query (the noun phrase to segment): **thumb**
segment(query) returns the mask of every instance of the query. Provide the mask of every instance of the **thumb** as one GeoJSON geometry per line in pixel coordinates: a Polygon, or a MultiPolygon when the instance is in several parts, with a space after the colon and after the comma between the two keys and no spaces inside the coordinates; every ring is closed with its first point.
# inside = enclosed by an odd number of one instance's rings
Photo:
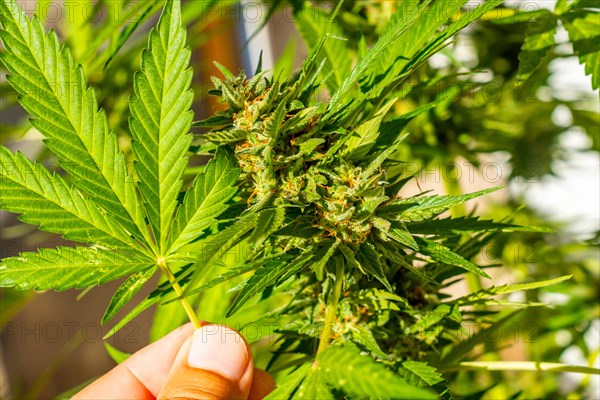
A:
{"type": "Polygon", "coordinates": [[[253,363],[250,348],[240,334],[226,326],[218,325],[205,325],[194,332],[193,336],[186,341],[180,349],[165,383],[159,393],[158,400],[175,399],[189,399],[196,400],[217,399],[221,400],[240,399],[247,399],[253,380],[253,363]]]}

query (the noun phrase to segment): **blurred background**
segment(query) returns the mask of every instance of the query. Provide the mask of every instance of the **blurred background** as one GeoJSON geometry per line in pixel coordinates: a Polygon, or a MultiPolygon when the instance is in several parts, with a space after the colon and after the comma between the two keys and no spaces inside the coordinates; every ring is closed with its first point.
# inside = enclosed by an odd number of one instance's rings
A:
{"type": "MultiPolygon", "coordinates": [[[[500,349],[489,356],[497,359],[559,362],[600,367],[600,113],[598,96],[576,55],[567,30],[560,22],[555,26],[554,43],[539,68],[520,86],[514,86],[525,34],[537,20],[515,18],[537,10],[555,10],[555,1],[505,1],[505,12],[491,15],[463,30],[453,42],[414,74],[393,112],[400,115],[443,95],[447,101],[416,118],[406,130],[412,132],[402,152],[406,174],[417,174],[406,195],[430,189],[438,193],[457,193],[506,184],[507,188],[462,211],[467,213],[475,206],[485,218],[501,219],[510,214],[516,223],[553,227],[554,233],[518,232],[497,236],[478,257],[480,263],[503,265],[493,272],[495,285],[573,274],[571,281],[527,296],[527,300],[547,302],[551,307],[525,309],[514,321],[515,330],[490,345],[500,349]],[[436,76],[435,84],[425,87],[419,83],[436,76]]],[[[115,364],[106,352],[102,337],[110,328],[98,323],[119,281],[86,292],[76,291],[34,293],[0,289],[1,348],[0,398],[52,398],[107,371],[115,364]]],[[[333,10],[338,3],[290,1],[252,2],[184,0],[183,14],[193,55],[196,120],[207,117],[220,107],[208,95],[211,75],[221,75],[213,60],[235,72],[243,68],[251,76],[261,58],[263,67],[283,76],[291,76],[307,54],[309,28],[303,13],[333,10]]],[[[27,13],[40,15],[47,28],[54,28],[84,68],[124,149],[129,149],[128,98],[149,29],[155,24],[163,1],[95,0],[60,1],[18,0],[27,13]]],[[[485,398],[506,398],[517,393],[524,398],[600,398],[600,384],[597,376],[501,372],[495,373],[460,373],[454,385],[457,393],[471,393],[475,387],[490,388],[485,398]]],[[[56,161],[43,145],[41,135],[32,128],[6,80],[6,70],[0,70],[0,126],[2,143],[56,169],[56,161]]],[[[335,20],[342,36],[372,44],[395,9],[395,1],[343,1],[335,20]]],[[[15,215],[1,211],[0,257],[10,257],[22,252],[69,243],[58,237],[19,222],[15,215]]],[[[129,353],[142,347],[152,338],[151,325],[155,310],[142,313],[108,342],[115,347],[129,353]]],[[[457,293],[476,288],[481,282],[470,280],[451,289],[457,293]]]]}

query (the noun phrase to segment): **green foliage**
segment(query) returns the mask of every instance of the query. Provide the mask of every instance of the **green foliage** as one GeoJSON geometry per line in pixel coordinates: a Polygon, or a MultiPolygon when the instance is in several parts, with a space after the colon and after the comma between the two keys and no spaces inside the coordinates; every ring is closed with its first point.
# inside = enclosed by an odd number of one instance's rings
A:
{"type": "Polygon", "coordinates": [[[423,399],[435,399],[436,397],[433,393],[410,385],[398,376],[387,369],[383,364],[374,362],[369,356],[360,354],[359,350],[351,346],[330,347],[317,358],[318,365],[314,374],[323,376],[329,384],[346,393],[361,396],[372,396],[382,398],[423,399]]]}
{"type": "MultiPolygon", "coordinates": [[[[548,56],[554,45],[557,23],[562,24],[568,33],[573,47],[574,54],[578,56],[581,63],[585,65],[586,74],[591,75],[593,89],[598,89],[600,76],[600,45],[598,40],[600,36],[600,14],[598,5],[579,1],[558,1],[555,8],[554,13],[547,10],[539,10],[522,12],[520,18],[524,18],[529,24],[528,28],[519,58],[519,70],[516,78],[517,82],[521,84],[530,78],[548,56]]],[[[515,22],[516,17],[497,20],[500,23],[515,22]]]]}
{"type": "Polygon", "coordinates": [[[104,112],[98,108],[94,90],[86,87],[82,67],[75,66],[67,47],[60,48],[55,33],[45,34],[39,19],[29,20],[13,0],[0,2],[3,14],[1,36],[7,50],[2,56],[3,63],[9,69],[12,85],[22,95],[20,102],[33,117],[33,125],[48,138],[46,143],[57,156],[60,164],[74,180],[73,186],[40,164],[33,164],[22,155],[2,147],[2,192],[0,201],[4,209],[21,214],[21,219],[40,228],[92,246],[39,251],[5,259],[0,270],[0,285],[21,288],[56,289],[79,288],[100,284],[125,276],[132,275],[116,292],[102,322],[107,322],[141,287],[158,265],[175,287],[180,288],[166,262],[167,257],[176,257],[178,249],[193,240],[217,221],[236,191],[237,172],[228,153],[222,152],[200,173],[180,204],[176,201],[183,183],[181,178],[187,163],[186,156],[191,139],[188,131],[192,123],[191,105],[194,94],[188,90],[192,73],[188,67],[190,52],[185,46],[186,33],[182,25],[178,1],[169,1],[156,29],[151,33],[148,48],[144,53],[141,72],[135,78],[135,96],[131,102],[135,178],[126,173],[124,154],[119,151],[115,135],[109,132],[104,112]]]}
{"type": "Polygon", "coordinates": [[[576,1],[564,6],[564,2],[557,4],[557,8],[561,13],[561,21],[569,34],[570,41],[572,42],[575,54],[578,55],[580,62],[585,65],[586,74],[591,75],[592,81],[592,87],[597,90],[600,86],[600,14],[598,5],[581,1],[576,1]],[[593,8],[597,12],[589,12],[588,8],[593,8]],[[560,10],[561,5],[564,9],[560,10]]]}
{"type": "Polygon", "coordinates": [[[105,113],[99,110],[94,90],[87,87],[82,67],[74,63],[68,48],[61,46],[55,33],[46,34],[39,17],[29,21],[16,3],[3,1],[1,5],[3,30],[0,37],[7,50],[2,55],[2,62],[11,73],[8,78],[12,86],[20,95],[20,103],[32,117],[32,125],[47,138],[46,144],[57,157],[61,167],[74,178],[74,185],[84,193],[93,197],[93,202],[105,209],[110,209],[118,223],[133,235],[139,235],[143,219],[136,201],[135,189],[126,170],[124,155],[118,149],[116,136],[109,131],[105,113]]]}
{"type": "Polygon", "coordinates": [[[67,239],[93,244],[111,246],[115,248],[130,248],[132,252],[139,248],[138,244],[134,243],[124,229],[107,217],[95,203],[87,200],[77,188],[70,187],[61,176],[54,174],[40,164],[33,164],[20,153],[14,154],[3,146],[0,150],[2,172],[0,201],[4,209],[21,214],[21,220],[28,223],[39,225],[41,229],[56,233],[61,233],[67,239]]]}
{"type": "Polygon", "coordinates": [[[471,272],[474,272],[486,278],[490,278],[489,275],[473,264],[459,255],[454,253],[447,247],[432,241],[424,239],[420,239],[421,242],[420,251],[421,252],[429,256],[434,260],[438,262],[459,267],[471,272]]]}
{"type": "Polygon", "coordinates": [[[546,56],[548,55],[554,44],[554,37],[556,33],[556,20],[552,13],[548,11],[539,17],[538,21],[532,22],[527,34],[522,50],[519,56],[520,63],[517,77],[517,81],[525,82],[540,65],[546,56]]]}
{"type": "Polygon", "coordinates": [[[494,286],[472,293],[454,301],[458,304],[464,305],[471,304],[477,304],[481,301],[490,298],[495,295],[511,293],[516,291],[527,290],[546,287],[547,286],[557,284],[571,278],[571,275],[555,278],[550,280],[512,285],[494,286]]]}
{"type": "Polygon", "coordinates": [[[501,188],[492,188],[481,191],[465,195],[455,196],[424,196],[412,198],[395,200],[387,205],[382,211],[390,214],[393,219],[404,222],[413,222],[426,220],[447,210],[453,206],[459,205],[467,201],[497,190],[501,188]]]}
{"type": "MultiPolygon", "coordinates": [[[[401,167],[416,160],[424,169],[434,161],[454,161],[461,156],[475,163],[480,153],[507,150],[524,160],[534,148],[527,123],[513,133],[510,118],[533,111],[514,109],[514,104],[482,105],[482,99],[464,101],[469,84],[481,88],[470,72],[455,81],[465,67],[453,59],[449,68],[436,70],[427,63],[434,54],[447,54],[456,34],[466,27],[501,26],[530,22],[517,49],[520,62],[499,80],[522,87],[537,80],[547,62],[555,56],[554,35],[560,23],[566,28],[575,51],[598,87],[598,13],[586,1],[558,2],[555,10],[494,17],[491,10],[505,12],[500,0],[489,0],[475,7],[438,0],[365,5],[361,2],[341,2],[331,11],[309,2],[293,2],[295,22],[310,52],[299,73],[291,71],[291,51],[273,75],[259,65],[254,76],[235,74],[218,64],[223,78],[213,77],[213,91],[223,104],[219,111],[205,120],[193,122],[194,84],[185,21],[204,12],[216,2],[187,2],[183,11],[179,0],[168,0],[141,56],[141,68],[130,81],[133,96],[111,132],[108,118],[93,88],[88,87],[80,61],[92,71],[113,66],[120,50],[141,22],[126,26],[117,36],[108,33],[122,25],[110,20],[86,51],[74,45],[75,60],[53,32],[46,34],[38,17],[30,21],[13,0],[0,0],[3,52],[0,58],[9,72],[9,81],[62,170],[55,172],[1,146],[0,206],[28,223],[82,245],[28,252],[1,261],[0,286],[21,289],[52,289],[87,288],[123,277],[101,321],[110,323],[159,270],[164,276],[155,289],[111,327],[108,338],[144,311],[159,304],[150,338],[154,341],[180,322],[185,313],[196,323],[196,309],[217,322],[255,322],[260,317],[297,323],[278,327],[268,367],[277,374],[278,387],[269,398],[451,398],[456,371],[534,370],[534,364],[473,361],[492,349],[485,335],[522,317],[529,309],[544,310],[542,301],[531,294],[519,302],[500,297],[514,292],[565,286],[571,275],[505,286],[473,287],[467,295],[452,299],[447,291],[453,283],[491,277],[477,255],[502,232],[540,237],[553,230],[509,220],[481,219],[463,208],[466,202],[500,189],[496,187],[465,194],[449,184],[448,195],[405,195],[403,188],[413,177],[401,167]],[[478,323],[479,330],[465,339],[462,323],[478,323]],[[131,148],[118,146],[118,134],[131,134],[131,148]],[[108,40],[108,47],[96,61],[86,61],[108,40]],[[211,157],[201,168],[189,161],[199,156],[211,157]],[[203,128],[196,137],[189,131],[203,128]]],[[[575,118],[592,133],[596,114],[568,104],[575,118]]],[[[594,368],[544,363],[541,370],[598,373],[594,368]]],[[[549,115],[558,103],[532,105],[539,114],[549,115]]],[[[118,362],[128,355],[107,344],[107,351],[118,362]]],[[[554,140],[562,131],[553,125],[543,127],[554,140]]],[[[147,14],[160,7],[157,2],[147,2],[147,14]]],[[[569,320],[560,326],[577,326],[569,320]]]]}
{"type": "Polygon", "coordinates": [[[133,297],[137,294],[148,280],[153,276],[156,271],[155,268],[148,268],[147,270],[138,272],[130,276],[117,290],[113,296],[105,313],[102,318],[102,323],[105,323],[111,320],[121,308],[131,301],[133,297]]]}
{"type": "Polygon", "coordinates": [[[110,356],[116,363],[120,363],[124,361],[128,358],[129,358],[130,354],[119,350],[107,342],[104,343],[104,344],[108,353],[110,356]]]}
{"type": "Polygon", "coordinates": [[[216,223],[218,218],[227,208],[227,203],[236,193],[236,185],[240,170],[235,166],[235,159],[228,154],[224,155],[219,154],[208,163],[203,173],[197,175],[191,189],[186,192],[182,207],[178,209],[174,224],[171,233],[171,238],[176,238],[170,246],[170,251],[176,251],[182,246],[196,239],[208,228],[216,223]]]}
{"type": "Polygon", "coordinates": [[[402,367],[399,372],[407,381],[414,385],[421,386],[432,386],[444,381],[443,380],[442,376],[435,368],[430,366],[423,362],[409,360],[402,363],[402,367]]]}
{"type": "Polygon", "coordinates": [[[193,72],[189,67],[191,52],[186,45],[186,32],[182,24],[178,8],[166,7],[157,28],[151,32],[147,49],[142,56],[141,72],[134,79],[135,96],[130,103],[131,113],[130,126],[133,139],[132,148],[136,160],[134,165],[145,210],[157,241],[160,255],[167,250],[167,237],[172,221],[182,183],[181,179],[187,163],[186,154],[192,139],[188,133],[194,116],[190,109],[193,99],[193,94],[189,89],[193,72]]]}
{"type": "Polygon", "coordinates": [[[146,268],[153,262],[149,258],[129,252],[116,250],[107,250],[95,247],[59,247],[55,249],[40,249],[37,253],[29,252],[21,253],[19,257],[15,257],[4,259],[0,270],[2,286],[16,287],[18,289],[37,289],[46,290],[50,289],[63,290],[71,288],[81,288],[104,283],[146,268]]]}

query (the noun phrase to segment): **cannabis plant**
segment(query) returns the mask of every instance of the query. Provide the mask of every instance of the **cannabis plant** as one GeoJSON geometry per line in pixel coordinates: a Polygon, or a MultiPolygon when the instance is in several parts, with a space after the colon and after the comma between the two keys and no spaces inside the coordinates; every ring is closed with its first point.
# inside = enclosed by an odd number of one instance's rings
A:
{"type": "MultiPolygon", "coordinates": [[[[439,104],[438,99],[395,117],[394,106],[408,95],[401,90],[404,80],[444,47],[456,33],[503,2],[490,0],[453,18],[441,19],[446,2],[427,0],[414,7],[403,1],[372,46],[360,41],[356,62],[344,56],[347,48],[340,31],[317,34],[300,72],[288,78],[258,67],[253,76],[222,69],[210,93],[220,99],[224,108],[208,119],[194,122],[191,59],[178,0],[168,0],[142,54],[140,71],[134,76],[129,121],[131,152],[121,150],[83,70],[53,32],[47,34],[37,16],[30,21],[13,0],[0,0],[3,51],[1,60],[10,73],[8,79],[61,168],[56,172],[2,146],[0,150],[2,172],[0,201],[3,209],[20,215],[22,221],[77,242],[79,246],[42,249],[2,260],[0,286],[41,290],[85,289],[124,277],[101,321],[108,324],[159,270],[163,278],[155,289],[109,330],[109,337],[150,306],[160,304],[158,312],[176,301],[197,327],[215,305],[203,301],[202,293],[219,285],[237,292],[221,320],[259,308],[261,315],[254,323],[277,320],[277,340],[272,344],[269,370],[277,375],[278,387],[270,398],[422,398],[451,397],[447,381],[459,370],[508,368],[503,363],[466,361],[472,349],[486,340],[486,333],[510,320],[517,312],[505,313],[490,321],[487,306],[530,307],[542,304],[508,302],[495,296],[560,283],[569,276],[538,282],[486,288],[454,299],[442,291],[468,273],[489,279],[486,267],[472,261],[497,232],[547,230],[481,219],[474,215],[452,218],[443,213],[472,199],[499,189],[495,187],[469,194],[402,196],[402,189],[412,177],[403,175],[398,150],[407,136],[405,129],[411,120],[439,104]],[[210,156],[191,181],[185,178],[190,157],[210,156]],[[462,321],[492,324],[463,341],[462,321]]],[[[596,372],[593,368],[523,362],[511,364],[510,368],[596,372]]],[[[158,332],[170,326],[157,318],[158,332]]]]}

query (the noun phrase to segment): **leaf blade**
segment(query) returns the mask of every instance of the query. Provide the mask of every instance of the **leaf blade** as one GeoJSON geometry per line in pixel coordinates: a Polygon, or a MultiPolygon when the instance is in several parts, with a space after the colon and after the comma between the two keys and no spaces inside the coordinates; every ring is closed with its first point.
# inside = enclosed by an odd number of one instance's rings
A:
{"type": "Polygon", "coordinates": [[[113,251],[99,248],[87,247],[58,247],[54,249],[41,249],[37,252],[22,253],[17,257],[4,258],[0,267],[0,287],[14,287],[19,290],[31,289],[46,290],[50,289],[59,290],[64,290],[72,288],[82,288],[107,282],[137,271],[148,266],[152,260],[124,251],[113,251]]]}
{"type": "Polygon", "coordinates": [[[189,67],[191,51],[186,45],[186,32],[182,24],[179,0],[168,0],[162,13],[157,28],[150,33],[147,47],[142,56],[141,72],[134,77],[134,95],[130,104],[131,117],[129,121],[133,138],[132,147],[135,157],[134,168],[138,176],[140,192],[144,201],[144,207],[161,251],[165,251],[168,233],[171,226],[179,192],[182,186],[182,176],[187,163],[186,153],[192,138],[189,132],[193,118],[193,113],[190,108],[193,100],[193,93],[190,88],[192,71],[189,67]]]}
{"type": "Polygon", "coordinates": [[[454,252],[445,246],[439,243],[425,239],[419,238],[418,243],[420,243],[420,248],[419,252],[431,257],[435,261],[446,264],[456,266],[465,270],[476,274],[486,278],[491,279],[491,277],[480,268],[474,264],[454,252]]]}
{"type": "Polygon", "coordinates": [[[396,200],[389,203],[380,211],[383,213],[390,214],[392,219],[404,222],[416,222],[428,219],[447,210],[452,207],[481,196],[498,190],[504,188],[500,186],[479,191],[463,195],[427,196],[416,197],[396,200]]]}
{"type": "Polygon", "coordinates": [[[0,146],[0,206],[5,210],[21,214],[20,219],[25,222],[37,225],[43,230],[50,232],[61,234],[68,239],[85,243],[103,245],[111,247],[139,249],[139,247],[123,229],[97,208],[95,204],[86,200],[77,189],[71,189],[60,176],[53,174],[47,169],[41,165],[32,163],[20,153],[14,154],[4,146],[0,146]]]}
{"type": "Polygon", "coordinates": [[[173,252],[197,237],[206,229],[216,222],[216,218],[224,212],[228,207],[226,203],[234,196],[237,191],[236,183],[239,176],[240,170],[237,166],[237,162],[231,154],[218,149],[214,158],[208,163],[204,172],[195,178],[192,188],[187,191],[181,207],[178,209],[170,236],[171,243],[169,253],[173,252]]]}
{"type": "Polygon", "coordinates": [[[581,64],[585,65],[585,71],[587,75],[591,75],[593,89],[598,89],[600,85],[600,13],[596,12],[571,12],[562,16],[562,22],[568,33],[575,52],[578,56],[581,64]]]}
{"type": "Polygon", "coordinates": [[[539,67],[554,45],[554,36],[556,32],[556,19],[553,14],[547,11],[536,21],[530,22],[522,48],[518,57],[520,62],[516,80],[518,85],[524,83],[539,67]]]}
{"type": "Polygon", "coordinates": [[[111,320],[142,288],[149,279],[153,276],[156,271],[156,267],[152,267],[145,270],[134,273],[121,285],[119,287],[113,296],[102,318],[101,323],[105,324],[111,320]]]}
{"type": "Polygon", "coordinates": [[[229,317],[247,302],[251,297],[260,292],[268,286],[275,283],[285,277],[290,276],[304,267],[312,255],[304,253],[297,257],[292,262],[288,263],[283,259],[276,259],[270,260],[264,265],[257,270],[244,286],[228,310],[226,316],[229,317]]]}
{"type": "Polygon", "coordinates": [[[317,359],[319,367],[326,374],[326,378],[330,384],[349,393],[368,397],[372,396],[384,398],[415,399],[435,399],[436,397],[432,392],[411,385],[389,370],[381,363],[376,362],[368,356],[361,355],[359,351],[353,346],[344,345],[340,346],[332,346],[322,353],[317,359]]]}
{"type": "Polygon", "coordinates": [[[108,130],[106,114],[99,107],[94,90],[87,85],[82,68],[74,63],[68,48],[61,47],[54,32],[46,34],[39,18],[35,17],[31,22],[14,0],[0,0],[2,29],[0,35],[7,50],[0,57],[11,74],[9,80],[20,96],[20,103],[33,118],[32,125],[47,138],[46,145],[57,155],[59,163],[74,179],[75,186],[88,195],[100,206],[109,211],[120,224],[140,241],[145,241],[143,218],[136,200],[135,188],[127,172],[123,153],[118,148],[116,135],[108,130]]]}

